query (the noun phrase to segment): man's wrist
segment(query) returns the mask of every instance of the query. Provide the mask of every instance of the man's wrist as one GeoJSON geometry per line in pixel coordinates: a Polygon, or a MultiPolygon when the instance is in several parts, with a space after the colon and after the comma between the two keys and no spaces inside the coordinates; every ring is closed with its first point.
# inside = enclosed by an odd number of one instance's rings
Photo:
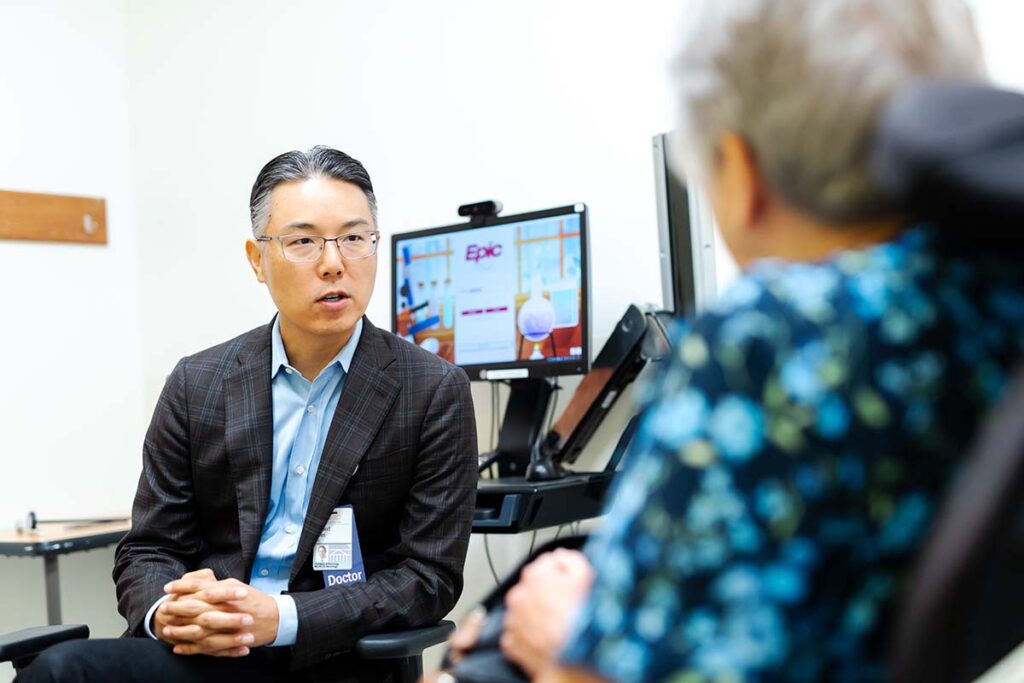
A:
{"type": "Polygon", "coordinates": [[[278,627],[276,637],[267,647],[274,647],[291,646],[295,644],[297,633],[298,623],[297,610],[294,599],[291,595],[280,594],[269,596],[275,601],[278,611],[278,627]]]}
{"type": "Polygon", "coordinates": [[[148,611],[143,622],[144,631],[150,638],[158,640],[160,639],[153,631],[153,620],[155,619],[156,611],[160,605],[167,601],[171,597],[168,595],[164,595],[155,602],[148,611]]]}

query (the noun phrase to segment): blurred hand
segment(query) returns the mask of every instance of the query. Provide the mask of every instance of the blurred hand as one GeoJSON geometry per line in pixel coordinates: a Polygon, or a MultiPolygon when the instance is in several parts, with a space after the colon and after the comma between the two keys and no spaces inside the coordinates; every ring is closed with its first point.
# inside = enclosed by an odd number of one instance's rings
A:
{"type": "Polygon", "coordinates": [[[592,567],[581,552],[564,549],[559,549],[541,556],[523,570],[520,580],[505,596],[506,612],[500,646],[506,657],[518,665],[532,678],[540,671],[554,664],[568,637],[573,617],[590,591],[594,573],[592,567]]]}
{"type": "Polygon", "coordinates": [[[454,677],[446,672],[439,671],[426,674],[419,681],[419,683],[458,683],[454,677]]]}
{"type": "Polygon", "coordinates": [[[482,607],[478,607],[465,616],[459,623],[455,631],[448,639],[449,657],[453,664],[461,660],[465,652],[475,646],[479,638],[487,612],[482,607]]]}

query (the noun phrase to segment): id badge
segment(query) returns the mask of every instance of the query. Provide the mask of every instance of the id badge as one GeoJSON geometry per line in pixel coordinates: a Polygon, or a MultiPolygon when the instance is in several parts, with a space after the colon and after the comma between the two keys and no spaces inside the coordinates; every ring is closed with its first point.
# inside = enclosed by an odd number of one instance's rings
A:
{"type": "Polygon", "coordinates": [[[324,582],[327,587],[350,584],[365,581],[365,573],[352,505],[335,507],[313,549],[312,565],[314,570],[323,572],[324,582]]]}

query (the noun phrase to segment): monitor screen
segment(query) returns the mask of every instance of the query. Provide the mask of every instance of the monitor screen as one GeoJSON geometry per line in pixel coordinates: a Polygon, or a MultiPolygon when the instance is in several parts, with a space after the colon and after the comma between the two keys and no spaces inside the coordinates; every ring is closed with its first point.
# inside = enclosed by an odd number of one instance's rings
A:
{"type": "Polygon", "coordinates": [[[482,223],[461,224],[392,235],[392,329],[397,335],[467,370],[471,379],[499,380],[585,373],[589,366],[589,295],[587,217],[585,204],[509,216],[489,217],[482,223]]]}

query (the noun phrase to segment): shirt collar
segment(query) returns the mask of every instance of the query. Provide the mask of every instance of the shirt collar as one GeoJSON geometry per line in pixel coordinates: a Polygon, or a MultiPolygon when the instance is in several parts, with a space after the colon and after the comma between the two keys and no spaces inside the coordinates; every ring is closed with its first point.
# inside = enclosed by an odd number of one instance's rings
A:
{"type": "MultiPolygon", "coordinates": [[[[275,377],[282,368],[290,368],[295,371],[289,363],[281,335],[280,328],[280,316],[275,316],[272,333],[271,380],[275,377]]],[[[360,338],[363,326],[363,321],[360,317],[349,340],[327,366],[328,367],[336,363],[340,365],[343,371],[347,374],[360,338]]]]}

